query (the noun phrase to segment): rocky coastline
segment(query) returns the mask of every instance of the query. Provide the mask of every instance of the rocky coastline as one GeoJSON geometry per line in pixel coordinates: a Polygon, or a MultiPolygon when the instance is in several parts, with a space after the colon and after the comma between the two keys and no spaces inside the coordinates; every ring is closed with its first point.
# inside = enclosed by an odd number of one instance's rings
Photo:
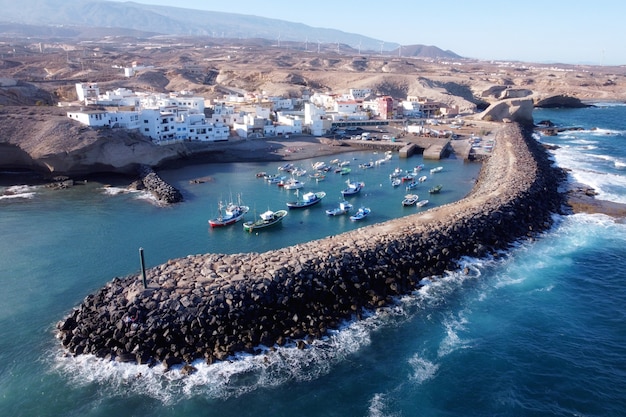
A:
{"type": "Polygon", "coordinates": [[[114,279],[101,289],[90,295],[56,326],[63,347],[72,355],[91,354],[111,360],[165,365],[187,364],[186,371],[194,360],[203,359],[208,363],[227,359],[236,352],[262,353],[264,349],[291,343],[305,349],[309,341],[321,337],[347,320],[359,319],[363,313],[390,305],[397,296],[415,291],[424,277],[437,276],[460,267],[459,260],[464,256],[482,257],[507,248],[515,241],[534,237],[551,226],[553,213],[562,211],[564,199],[559,187],[566,175],[553,166],[542,146],[531,137],[532,127],[513,123],[501,125],[492,157],[484,163],[476,186],[465,199],[418,214],[362,228],[339,235],[263,253],[219,254],[192,255],[170,261],[146,271],[148,286],[144,287],[141,277],[137,275],[114,279]]]}

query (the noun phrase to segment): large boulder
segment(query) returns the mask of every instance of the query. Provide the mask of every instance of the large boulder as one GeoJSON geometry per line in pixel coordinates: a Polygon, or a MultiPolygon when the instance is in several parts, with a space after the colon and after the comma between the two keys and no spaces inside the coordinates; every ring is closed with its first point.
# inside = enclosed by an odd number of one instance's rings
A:
{"type": "Polygon", "coordinates": [[[544,108],[580,108],[589,107],[589,105],[585,104],[579,98],[563,95],[556,95],[543,98],[536,99],[535,107],[544,108]]]}

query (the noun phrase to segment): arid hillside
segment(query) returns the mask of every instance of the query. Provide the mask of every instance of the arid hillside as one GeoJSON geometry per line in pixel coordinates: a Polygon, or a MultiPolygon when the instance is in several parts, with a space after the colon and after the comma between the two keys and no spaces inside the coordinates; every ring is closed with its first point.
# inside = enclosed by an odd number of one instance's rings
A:
{"type": "Polygon", "coordinates": [[[57,107],[58,102],[76,101],[75,82],[98,82],[102,91],[124,87],[139,91],[166,92],[188,90],[209,99],[221,99],[225,94],[262,93],[271,95],[299,97],[304,91],[346,93],[351,88],[371,88],[375,93],[401,99],[409,95],[420,96],[451,105],[457,105],[463,114],[472,114],[506,98],[532,97],[535,104],[546,101],[554,105],[567,103],[567,98],[589,101],[609,100],[626,101],[626,68],[531,64],[515,62],[484,62],[462,59],[442,60],[364,53],[325,46],[283,44],[280,48],[265,41],[248,40],[235,42],[194,39],[149,39],[118,38],[73,44],[47,43],[0,44],[0,128],[0,166],[30,168],[52,172],[64,171],[85,172],[92,170],[128,171],[137,163],[151,164],[187,152],[177,148],[158,147],[133,132],[88,129],[67,119],[64,108],[57,107]],[[123,68],[134,64],[141,68],[133,77],[125,77],[123,68]]]}
{"type": "Polygon", "coordinates": [[[361,53],[348,49],[335,49],[330,46],[284,44],[279,48],[264,41],[217,42],[200,39],[164,39],[139,41],[129,38],[71,45],[63,44],[22,44],[2,53],[0,60],[0,79],[13,79],[41,89],[41,93],[16,86],[0,87],[0,104],[47,104],[55,100],[71,100],[74,96],[74,82],[99,82],[104,90],[125,87],[159,92],[189,90],[209,98],[219,98],[226,92],[244,91],[282,95],[299,96],[303,90],[343,93],[350,88],[371,88],[377,93],[402,98],[408,95],[419,95],[450,104],[456,104],[464,111],[471,111],[500,98],[500,93],[507,88],[531,90],[536,100],[552,96],[564,95],[586,100],[626,100],[626,67],[548,65],[514,62],[486,62],[462,59],[444,61],[373,53],[361,53]],[[123,68],[135,63],[149,67],[130,78],[124,77],[123,68]]]}

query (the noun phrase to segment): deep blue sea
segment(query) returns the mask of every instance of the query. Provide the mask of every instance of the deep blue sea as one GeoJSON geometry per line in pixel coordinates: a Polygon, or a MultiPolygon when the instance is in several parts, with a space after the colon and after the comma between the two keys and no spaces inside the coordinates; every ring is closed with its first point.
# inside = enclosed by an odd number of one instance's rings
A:
{"type": "MultiPolygon", "coordinates": [[[[264,357],[243,356],[209,366],[198,364],[198,372],[189,377],[155,368],[105,362],[89,357],[65,358],[54,335],[54,325],[86,296],[113,278],[139,272],[139,247],[143,248],[148,267],[190,254],[260,252],[419,212],[420,208],[400,206],[406,189],[390,187],[388,175],[397,166],[408,169],[423,162],[418,155],[401,161],[396,156],[386,164],[362,171],[357,164],[383,158],[382,154],[355,152],[336,156],[351,161],[352,173],[346,177],[330,172],[325,182],[308,181],[304,189],[328,193],[321,205],[290,213],[279,227],[246,234],[240,223],[221,229],[210,229],[206,221],[217,214],[218,201],[240,197],[251,209],[248,220],[268,209],[278,210],[297,196],[254,177],[257,171],[277,172],[278,163],[197,165],[159,173],[184,192],[185,203],[160,208],[146,194],[123,192],[124,180],[91,181],[64,191],[18,185],[10,173],[0,174],[0,308],[0,416],[367,416],[626,416],[626,226],[623,220],[599,215],[557,216],[554,228],[534,242],[521,242],[502,259],[464,259],[471,272],[424,280],[425,286],[402,299],[393,308],[346,326],[306,349],[280,348],[264,357]],[[347,217],[328,217],[322,212],[338,203],[347,178],[367,184],[361,194],[350,200],[356,206],[367,205],[373,212],[364,222],[351,223],[347,217]],[[207,178],[203,184],[190,184],[190,179],[207,178]]],[[[571,178],[594,187],[604,199],[626,203],[626,105],[598,102],[596,107],[572,110],[536,110],[535,121],[548,119],[560,125],[583,128],[537,139],[560,147],[554,154],[555,163],[571,169],[571,178]]],[[[480,166],[448,158],[437,163],[427,162],[425,172],[430,178],[414,191],[432,207],[464,197],[475,180],[480,166]],[[439,196],[429,195],[426,190],[437,182],[445,186],[439,196]],[[427,170],[442,165],[444,171],[430,176],[427,170]]],[[[312,163],[331,157],[295,163],[310,171],[312,163]]]]}

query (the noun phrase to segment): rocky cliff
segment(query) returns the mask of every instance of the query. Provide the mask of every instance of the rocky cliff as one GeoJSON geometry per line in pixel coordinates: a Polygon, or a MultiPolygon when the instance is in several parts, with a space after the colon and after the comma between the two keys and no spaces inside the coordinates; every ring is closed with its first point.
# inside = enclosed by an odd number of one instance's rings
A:
{"type": "Polygon", "coordinates": [[[45,106],[6,106],[0,108],[0,168],[9,169],[19,168],[32,170],[47,174],[79,175],[102,172],[136,174],[139,165],[155,166],[164,161],[181,157],[188,153],[184,145],[158,146],[139,134],[121,129],[90,129],[66,118],[66,110],[45,106]]]}

